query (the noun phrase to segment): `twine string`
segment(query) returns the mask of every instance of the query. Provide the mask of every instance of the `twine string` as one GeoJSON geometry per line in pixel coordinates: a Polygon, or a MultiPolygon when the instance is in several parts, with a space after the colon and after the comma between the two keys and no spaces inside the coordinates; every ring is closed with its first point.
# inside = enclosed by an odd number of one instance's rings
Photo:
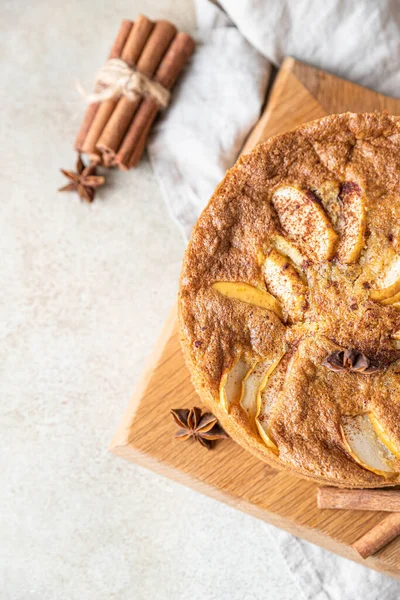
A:
{"type": "Polygon", "coordinates": [[[124,96],[132,101],[145,97],[150,97],[156,102],[160,109],[164,109],[168,106],[170,98],[170,92],[162,85],[136,70],[135,67],[131,67],[121,59],[115,58],[107,61],[97,72],[94,92],[89,94],[78,84],[78,90],[85,98],[89,104],[101,102],[115,97],[124,96]]]}

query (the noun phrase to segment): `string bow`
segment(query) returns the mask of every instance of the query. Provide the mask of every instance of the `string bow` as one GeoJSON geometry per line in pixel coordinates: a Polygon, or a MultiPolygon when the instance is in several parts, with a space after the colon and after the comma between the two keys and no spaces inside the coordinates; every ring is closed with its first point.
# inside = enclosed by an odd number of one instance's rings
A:
{"type": "Polygon", "coordinates": [[[101,102],[115,97],[124,96],[133,101],[143,97],[150,97],[156,102],[160,109],[164,109],[168,105],[170,98],[170,92],[160,84],[141,73],[136,70],[135,67],[131,67],[121,59],[115,58],[108,60],[99,70],[96,77],[95,92],[91,94],[87,94],[79,85],[79,90],[86,99],[89,104],[101,102]]]}

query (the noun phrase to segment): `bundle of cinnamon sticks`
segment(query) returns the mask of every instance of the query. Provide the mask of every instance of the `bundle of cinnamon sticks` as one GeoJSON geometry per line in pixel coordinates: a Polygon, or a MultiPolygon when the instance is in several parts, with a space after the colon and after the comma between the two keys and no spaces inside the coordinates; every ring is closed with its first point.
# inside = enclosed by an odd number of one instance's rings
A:
{"type": "MultiPolygon", "coordinates": [[[[80,153],[87,154],[91,160],[107,167],[114,166],[127,170],[137,164],[144,150],[149,133],[160,107],[155,98],[150,95],[146,97],[121,95],[103,101],[90,104],[82,123],[75,142],[75,149],[80,153]]],[[[123,21],[109,55],[109,59],[120,59],[129,66],[166,89],[171,90],[183,68],[194,50],[194,40],[188,35],[178,31],[170,22],[162,20],[155,22],[140,14],[135,22],[127,20],[123,21]]]]}

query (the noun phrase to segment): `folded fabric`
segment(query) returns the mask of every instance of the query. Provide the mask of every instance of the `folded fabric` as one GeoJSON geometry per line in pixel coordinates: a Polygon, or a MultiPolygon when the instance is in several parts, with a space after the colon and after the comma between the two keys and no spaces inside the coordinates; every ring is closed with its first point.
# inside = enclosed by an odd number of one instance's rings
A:
{"type": "Polygon", "coordinates": [[[187,240],[198,216],[217,184],[223,177],[227,169],[233,165],[249,132],[257,120],[264,99],[270,71],[270,63],[251,46],[223,13],[205,0],[198,0],[196,4],[199,28],[197,49],[183,80],[176,90],[175,96],[166,116],[158,124],[148,146],[150,159],[171,215],[187,240]]]}
{"type": "Polygon", "coordinates": [[[380,0],[376,2],[369,0],[346,1],[338,0],[266,0],[220,0],[221,5],[244,36],[256,49],[273,63],[279,65],[286,56],[293,56],[298,59],[385,94],[397,96],[400,92],[400,71],[399,67],[400,49],[400,16],[399,3],[393,0],[380,0]]]}

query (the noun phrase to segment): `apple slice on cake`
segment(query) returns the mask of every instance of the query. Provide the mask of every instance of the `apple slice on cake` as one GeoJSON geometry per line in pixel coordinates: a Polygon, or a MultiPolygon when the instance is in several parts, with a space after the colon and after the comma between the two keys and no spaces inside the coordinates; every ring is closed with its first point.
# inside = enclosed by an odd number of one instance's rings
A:
{"type": "Polygon", "coordinates": [[[293,266],[288,258],[284,256],[276,250],[272,249],[266,258],[262,267],[263,276],[267,287],[285,308],[292,321],[299,321],[303,319],[306,302],[305,296],[306,292],[306,286],[293,266]]]}
{"type": "MultiPolygon", "coordinates": [[[[220,405],[227,413],[233,404],[240,404],[247,416],[248,422],[252,428],[255,424],[260,435],[265,444],[275,453],[278,454],[278,449],[270,437],[267,426],[266,417],[267,411],[261,395],[267,384],[271,375],[275,370],[283,355],[273,361],[259,361],[250,366],[241,358],[238,359],[230,370],[224,373],[221,380],[220,387],[220,405]],[[263,410],[263,414],[260,421],[260,414],[263,410]]],[[[272,409],[271,402],[269,408],[272,409]]]]}
{"type": "Polygon", "coordinates": [[[382,437],[378,436],[376,431],[368,415],[364,414],[355,416],[347,416],[342,418],[341,426],[343,439],[347,449],[352,458],[363,467],[377,474],[389,478],[394,477],[398,474],[394,464],[396,458],[387,445],[382,441],[382,437]]]}
{"type": "Polygon", "coordinates": [[[279,361],[261,361],[254,364],[253,366],[248,372],[243,381],[243,389],[240,404],[247,415],[250,423],[252,424],[256,417],[258,409],[258,396],[260,392],[265,386],[270,375],[274,370],[279,361]]]}
{"type": "Polygon", "coordinates": [[[231,369],[223,374],[220,384],[220,406],[228,413],[230,408],[233,404],[239,404],[242,394],[242,390],[243,380],[251,367],[241,358],[239,357],[236,361],[231,369]]]}
{"type": "Polygon", "coordinates": [[[246,413],[249,422],[252,423],[255,417],[257,401],[257,393],[265,374],[268,369],[268,363],[262,361],[260,362],[256,362],[246,375],[243,381],[242,396],[241,395],[240,405],[246,413]]]}
{"type": "MultiPolygon", "coordinates": [[[[271,449],[277,455],[279,452],[271,434],[269,425],[273,410],[277,401],[279,385],[281,382],[282,376],[276,381],[271,381],[276,379],[277,368],[281,361],[284,354],[283,354],[269,367],[268,374],[264,377],[257,394],[257,404],[255,420],[258,431],[265,445],[271,449]],[[274,386],[274,383],[279,384],[274,386]]],[[[283,378],[285,375],[284,371],[283,378]]]]}
{"type": "Polygon", "coordinates": [[[333,257],[338,237],[319,199],[311,190],[293,186],[282,186],[275,191],[272,197],[272,203],[278,215],[281,226],[306,254],[317,261],[329,260],[333,257]]]}
{"type": "Polygon", "coordinates": [[[369,418],[372,425],[377,435],[381,441],[396,458],[400,458],[400,443],[392,438],[385,429],[377,417],[374,413],[369,413],[369,418]]]}
{"type": "Polygon", "coordinates": [[[382,279],[379,283],[378,288],[372,291],[370,296],[372,300],[383,302],[386,304],[393,304],[398,302],[398,295],[400,292],[400,256],[396,256],[391,262],[382,279]],[[392,302],[388,302],[391,298],[392,302]]]}
{"type": "Polygon", "coordinates": [[[225,296],[272,311],[279,317],[282,318],[282,313],[280,305],[274,297],[266,291],[242,282],[216,282],[211,285],[216,291],[225,296]]]}
{"type": "Polygon", "coordinates": [[[257,411],[257,396],[259,392],[265,385],[270,373],[273,371],[278,361],[258,361],[250,365],[241,358],[235,362],[231,370],[225,372],[221,380],[220,387],[220,402],[222,407],[228,412],[230,407],[234,404],[240,404],[247,416],[250,423],[254,422],[257,411]]]}
{"type": "MultiPolygon", "coordinates": [[[[297,268],[302,269],[303,265],[307,258],[303,255],[292,241],[279,234],[276,234],[273,239],[273,245],[276,250],[284,256],[288,257],[297,268]]],[[[303,279],[304,276],[300,270],[300,275],[303,279]]]]}
{"type": "Polygon", "coordinates": [[[384,305],[390,305],[394,307],[394,308],[398,308],[398,307],[400,303],[400,292],[399,292],[393,296],[388,298],[384,300],[381,300],[381,304],[384,305]]]}
{"type": "Polygon", "coordinates": [[[356,262],[359,258],[364,245],[364,241],[366,226],[365,196],[361,188],[356,182],[348,181],[343,184],[340,195],[342,210],[339,220],[340,231],[341,235],[338,245],[337,254],[339,261],[345,264],[350,264],[356,262]]]}

